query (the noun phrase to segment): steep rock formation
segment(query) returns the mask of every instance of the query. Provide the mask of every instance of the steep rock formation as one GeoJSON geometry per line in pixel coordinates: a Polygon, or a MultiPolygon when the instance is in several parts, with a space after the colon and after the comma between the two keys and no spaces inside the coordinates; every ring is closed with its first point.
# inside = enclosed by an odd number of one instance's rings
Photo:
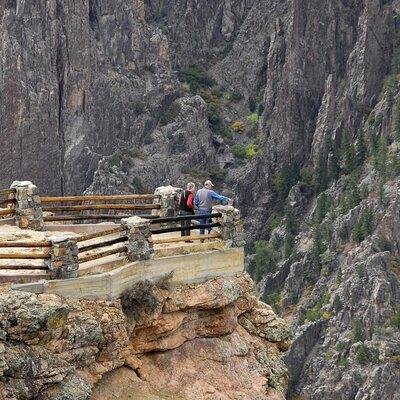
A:
{"type": "Polygon", "coordinates": [[[125,398],[142,399],[147,395],[158,393],[153,399],[166,399],[168,394],[183,399],[205,399],[236,398],[240,394],[247,399],[282,399],[287,386],[287,371],[281,358],[289,343],[289,331],[284,321],[275,315],[270,307],[258,301],[252,293],[253,283],[247,274],[231,278],[220,278],[202,284],[170,290],[165,288],[165,283],[158,287],[146,282],[135,287],[119,302],[65,300],[53,295],[39,295],[3,290],[1,294],[0,399],[99,399],[114,398],[116,393],[124,392],[125,398]],[[120,383],[109,386],[114,381],[120,383]]]}

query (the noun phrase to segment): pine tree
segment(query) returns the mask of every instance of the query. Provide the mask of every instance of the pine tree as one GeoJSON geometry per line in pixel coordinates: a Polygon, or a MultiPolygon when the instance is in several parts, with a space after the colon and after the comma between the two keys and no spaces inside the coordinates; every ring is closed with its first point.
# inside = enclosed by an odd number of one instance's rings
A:
{"type": "Polygon", "coordinates": [[[364,133],[362,130],[361,132],[357,142],[356,143],[356,154],[357,166],[361,166],[363,165],[367,155],[367,150],[364,138],[364,133]]]}
{"type": "Polygon", "coordinates": [[[312,251],[312,262],[314,269],[314,270],[319,271],[321,267],[321,256],[325,251],[325,247],[323,242],[322,231],[320,225],[319,225],[315,228],[314,235],[314,241],[312,251]]]}
{"type": "Polygon", "coordinates": [[[379,139],[376,151],[375,152],[373,159],[373,163],[374,167],[379,174],[382,179],[386,180],[387,176],[387,157],[388,149],[386,137],[385,138],[384,136],[379,139]]]}
{"type": "Polygon", "coordinates": [[[347,135],[345,136],[343,152],[344,150],[344,170],[346,174],[350,174],[357,169],[357,161],[356,152],[354,146],[350,141],[347,135]]]}
{"type": "Polygon", "coordinates": [[[295,219],[292,208],[290,204],[286,204],[285,211],[285,230],[284,251],[284,255],[285,259],[290,257],[292,255],[295,243],[295,236],[297,232],[296,220],[295,219]]]}
{"type": "Polygon", "coordinates": [[[314,191],[318,194],[322,192],[327,189],[329,181],[328,175],[327,164],[326,153],[323,151],[321,151],[318,157],[317,165],[315,169],[314,182],[314,191]]]}

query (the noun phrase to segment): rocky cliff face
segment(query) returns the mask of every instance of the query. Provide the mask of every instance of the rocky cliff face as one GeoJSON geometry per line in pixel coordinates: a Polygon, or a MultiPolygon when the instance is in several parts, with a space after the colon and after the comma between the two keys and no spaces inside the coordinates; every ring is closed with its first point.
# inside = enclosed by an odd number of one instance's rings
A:
{"type": "Polygon", "coordinates": [[[285,322],[276,316],[270,307],[258,301],[252,293],[253,283],[247,274],[232,278],[218,279],[194,286],[168,290],[145,282],[129,291],[120,302],[70,301],[51,295],[39,295],[3,290],[1,294],[0,385],[0,399],[110,399],[116,396],[122,399],[209,399],[236,398],[239,394],[245,399],[282,399],[287,386],[287,370],[282,361],[282,352],[288,348],[289,332],[285,322]]]}
{"type": "Polygon", "coordinates": [[[316,399],[396,399],[398,382],[399,276],[398,272],[397,199],[400,130],[399,65],[399,0],[220,0],[216,1],[100,0],[27,2],[19,0],[0,3],[0,130],[3,171],[0,178],[3,187],[16,178],[31,179],[47,193],[100,192],[104,193],[149,191],[162,184],[184,185],[187,180],[201,181],[210,176],[230,197],[235,197],[246,220],[250,270],[259,282],[259,293],[288,319],[298,334],[286,360],[290,371],[290,395],[316,399]],[[261,239],[257,252],[252,244],[261,239]]]}

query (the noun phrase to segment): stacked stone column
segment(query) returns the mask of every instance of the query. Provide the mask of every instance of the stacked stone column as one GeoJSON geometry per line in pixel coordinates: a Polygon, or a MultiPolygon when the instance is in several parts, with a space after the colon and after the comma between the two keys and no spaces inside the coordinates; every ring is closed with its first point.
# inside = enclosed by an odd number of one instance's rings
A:
{"type": "Polygon", "coordinates": [[[160,197],[154,200],[155,204],[160,204],[160,210],[155,210],[157,215],[160,217],[170,217],[176,215],[178,211],[178,197],[182,190],[181,188],[176,188],[172,186],[164,186],[156,188],[154,194],[160,197]]]}
{"type": "Polygon", "coordinates": [[[146,219],[141,218],[137,216],[120,220],[122,225],[126,229],[126,234],[128,237],[127,252],[128,260],[133,261],[145,260],[153,258],[154,256],[153,244],[151,240],[150,221],[146,219]]]}
{"type": "Polygon", "coordinates": [[[50,253],[51,257],[49,261],[48,267],[51,279],[63,279],[74,278],[78,276],[79,265],[78,256],[79,251],[77,245],[76,239],[68,236],[56,236],[48,238],[52,245],[50,253]]]}
{"type": "Polygon", "coordinates": [[[29,181],[14,181],[10,188],[15,189],[15,197],[16,201],[15,208],[15,220],[18,227],[25,229],[42,230],[44,225],[40,198],[37,187],[29,181]]]}
{"type": "Polygon", "coordinates": [[[218,205],[213,207],[213,213],[221,213],[222,217],[218,218],[218,222],[222,223],[221,224],[220,228],[221,239],[226,241],[228,247],[243,247],[245,244],[245,238],[243,226],[243,222],[240,218],[240,214],[239,210],[231,206],[218,205]]]}

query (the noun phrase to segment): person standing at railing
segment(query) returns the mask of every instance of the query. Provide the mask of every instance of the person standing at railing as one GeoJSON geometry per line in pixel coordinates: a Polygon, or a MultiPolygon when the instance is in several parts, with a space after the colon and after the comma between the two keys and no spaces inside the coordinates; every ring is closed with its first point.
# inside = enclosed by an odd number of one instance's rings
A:
{"type": "MultiPolygon", "coordinates": [[[[225,196],[219,194],[212,190],[214,186],[211,180],[207,180],[204,184],[204,187],[197,192],[195,198],[195,206],[197,210],[199,215],[204,215],[211,214],[213,204],[217,201],[222,202],[226,202],[231,205],[233,204],[233,200],[225,196]]],[[[199,221],[201,225],[208,224],[212,222],[211,218],[205,217],[199,221]]],[[[205,228],[200,228],[200,234],[205,234],[205,228]]],[[[211,228],[207,228],[209,234],[211,232],[211,228]]]]}
{"type": "MultiPolygon", "coordinates": [[[[178,201],[179,207],[179,215],[185,216],[194,215],[194,200],[195,184],[190,181],[187,185],[187,189],[180,193],[178,201]]],[[[191,226],[191,219],[181,221],[181,227],[186,228],[191,226]]],[[[182,229],[181,236],[190,236],[190,229],[182,229]]],[[[186,241],[189,242],[191,241],[186,241]]]]}

